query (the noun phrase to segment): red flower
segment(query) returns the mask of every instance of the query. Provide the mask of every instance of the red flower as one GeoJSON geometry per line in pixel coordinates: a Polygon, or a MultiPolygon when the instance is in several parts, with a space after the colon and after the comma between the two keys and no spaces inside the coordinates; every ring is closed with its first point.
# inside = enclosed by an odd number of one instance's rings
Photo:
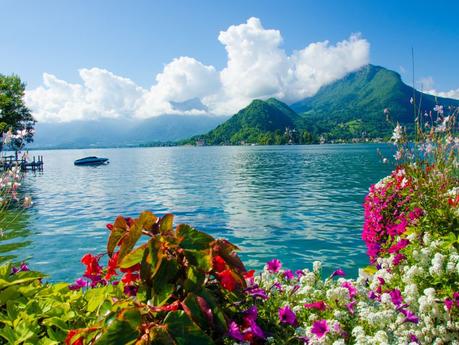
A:
{"type": "Polygon", "coordinates": [[[75,336],[79,333],[78,330],[70,330],[68,333],[66,338],[65,339],[65,344],[68,345],[83,345],[83,339],[80,337],[79,337],[73,341],[72,340],[74,337],[75,336]]]}
{"type": "Polygon", "coordinates": [[[224,288],[230,291],[232,291],[237,287],[238,283],[234,276],[234,275],[230,269],[228,269],[218,273],[218,275],[221,283],[224,288]]]}
{"type": "Polygon", "coordinates": [[[214,257],[213,258],[213,267],[215,270],[215,271],[219,273],[225,270],[227,266],[226,263],[226,261],[220,256],[216,256],[214,257]]]}
{"type": "Polygon", "coordinates": [[[123,276],[121,280],[124,284],[128,284],[135,281],[139,280],[140,276],[138,273],[133,273],[135,272],[127,271],[123,276]]]}
{"type": "Polygon", "coordinates": [[[83,274],[86,276],[94,276],[100,274],[102,271],[102,267],[98,264],[100,257],[96,256],[94,256],[91,254],[86,254],[82,257],[81,261],[86,267],[86,272],[83,274]]]}
{"type": "Polygon", "coordinates": [[[253,278],[255,271],[256,270],[251,270],[249,271],[244,274],[244,278],[247,279],[253,278]]]}
{"type": "Polygon", "coordinates": [[[111,223],[107,224],[106,225],[107,229],[111,231],[113,230],[113,224],[109,224],[111,223]]]}
{"type": "Polygon", "coordinates": [[[119,253],[117,252],[108,260],[108,264],[107,271],[105,277],[106,280],[109,280],[112,276],[117,275],[117,272],[116,272],[118,257],[119,253]]]}

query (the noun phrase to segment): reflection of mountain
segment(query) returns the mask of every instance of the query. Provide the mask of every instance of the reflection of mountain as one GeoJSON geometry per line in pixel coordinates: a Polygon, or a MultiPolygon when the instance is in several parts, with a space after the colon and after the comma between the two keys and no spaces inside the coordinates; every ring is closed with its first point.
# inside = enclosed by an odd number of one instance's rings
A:
{"type": "MultiPolygon", "coordinates": [[[[194,115],[164,115],[143,120],[107,119],[96,121],[76,121],[65,123],[37,123],[34,143],[28,146],[32,148],[63,148],[96,147],[132,146],[158,142],[167,142],[179,140],[194,135],[206,132],[225,121],[228,117],[218,116],[194,115]]],[[[190,104],[179,103],[177,107],[190,107],[190,104]]],[[[192,104],[193,108],[198,105],[192,104]]]]}

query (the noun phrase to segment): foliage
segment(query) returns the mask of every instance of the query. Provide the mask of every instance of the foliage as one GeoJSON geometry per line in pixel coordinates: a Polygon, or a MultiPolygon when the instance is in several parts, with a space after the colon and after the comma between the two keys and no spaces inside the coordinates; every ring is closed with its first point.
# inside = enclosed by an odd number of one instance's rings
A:
{"type": "Polygon", "coordinates": [[[22,147],[24,143],[32,142],[34,133],[33,129],[36,122],[33,118],[31,113],[24,103],[25,84],[21,81],[19,77],[15,75],[7,76],[0,74],[0,131],[7,131],[9,128],[14,135],[21,134],[17,136],[13,136],[10,144],[14,150],[18,150],[22,147]]]}
{"type": "Polygon", "coordinates": [[[245,287],[244,275],[246,271],[243,264],[235,253],[237,247],[225,240],[216,239],[185,224],[181,224],[173,229],[173,215],[168,214],[161,218],[145,210],[137,219],[118,217],[113,224],[109,224],[110,234],[107,245],[108,264],[105,270],[99,263],[101,256],[85,255],[81,260],[87,267],[84,277],[78,279],[70,288],[77,290],[81,288],[116,285],[124,292],[124,297],[117,298],[101,319],[83,328],[72,330],[66,340],[68,344],[81,344],[84,338],[86,343],[103,344],[124,343],[147,344],[212,344],[220,342],[227,329],[227,319],[234,311],[234,302],[239,300],[240,293],[245,287]],[[147,240],[136,246],[143,235],[147,240]],[[113,279],[121,273],[121,280],[113,279]]]}

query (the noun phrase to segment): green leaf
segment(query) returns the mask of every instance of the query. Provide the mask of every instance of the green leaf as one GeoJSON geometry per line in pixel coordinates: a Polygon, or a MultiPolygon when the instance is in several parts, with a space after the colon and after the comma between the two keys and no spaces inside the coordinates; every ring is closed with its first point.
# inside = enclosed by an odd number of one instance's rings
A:
{"type": "Polygon", "coordinates": [[[118,216],[115,221],[108,240],[107,247],[107,252],[110,257],[112,256],[115,249],[122,237],[124,236],[128,229],[128,226],[124,217],[120,216],[118,216]]]}
{"type": "Polygon", "coordinates": [[[214,240],[213,237],[203,232],[197,230],[188,225],[184,224],[178,225],[176,230],[177,236],[181,239],[180,246],[185,249],[196,250],[200,250],[209,249],[210,245],[214,240]]]}
{"type": "Polygon", "coordinates": [[[173,229],[173,223],[174,215],[172,214],[166,214],[161,218],[159,228],[160,226],[160,233],[165,234],[163,233],[171,232],[173,229]]]}
{"type": "Polygon", "coordinates": [[[167,330],[167,326],[161,325],[157,325],[149,330],[151,339],[150,345],[173,345],[177,344],[168,332],[167,330]]]}
{"type": "Polygon", "coordinates": [[[206,250],[184,250],[184,254],[187,259],[191,265],[195,266],[200,270],[207,273],[208,272],[212,269],[212,260],[210,248],[206,250]]]}
{"type": "Polygon", "coordinates": [[[125,311],[118,316],[109,326],[102,334],[102,336],[94,343],[100,345],[124,345],[134,341],[140,336],[140,332],[138,328],[141,324],[141,319],[140,312],[133,309],[125,311]]]}
{"type": "Polygon", "coordinates": [[[124,257],[125,256],[132,250],[139,239],[141,237],[143,228],[141,223],[137,221],[135,221],[133,225],[129,228],[129,230],[125,235],[121,244],[120,250],[119,251],[118,262],[121,262],[124,257]]]}
{"type": "Polygon", "coordinates": [[[145,243],[134,250],[130,252],[123,258],[119,264],[119,267],[125,269],[123,268],[128,268],[137,264],[141,262],[144,255],[145,250],[148,246],[148,243],[145,243]]]}
{"type": "Polygon", "coordinates": [[[154,230],[157,229],[158,221],[159,219],[152,212],[148,211],[144,211],[139,215],[139,220],[145,230],[153,233],[153,234],[158,232],[154,230]]]}
{"type": "Polygon", "coordinates": [[[169,312],[164,321],[167,326],[169,333],[179,345],[211,345],[215,344],[211,338],[207,335],[186,315],[184,311],[176,311],[172,312],[169,312]]]}
{"type": "Polygon", "coordinates": [[[201,290],[204,284],[205,278],[205,274],[200,271],[199,271],[194,267],[192,266],[187,269],[187,277],[184,283],[184,287],[185,291],[197,291],[201,290]]]}

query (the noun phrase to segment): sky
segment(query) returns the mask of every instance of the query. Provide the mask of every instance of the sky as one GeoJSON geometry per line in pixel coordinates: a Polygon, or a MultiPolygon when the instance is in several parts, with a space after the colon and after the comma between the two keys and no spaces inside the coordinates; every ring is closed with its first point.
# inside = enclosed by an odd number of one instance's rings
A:
{"type": "Polygon", "coordinates": [[[62,1],[40,1],[0,0],[0,74],[18,74],[27,84],[26,101],[39,121],[54,122],[89,119],[130,117],[141,118],[172,113],[200,114],[205,113],[220,115],[232,114],[255,98],[277,97],[289,104],[312,95],[321,87],[369,63],[380,65],[398,72],[407,83],[412,83],[411,49],[414,49],[416,87],[440,95],[459,98],[459,27],[457,23],[459,1],[288,1],[215,1],[102,1],[98,0],[62,1]],[[195,101],[178,105],[191,99],[195,101]]]}

